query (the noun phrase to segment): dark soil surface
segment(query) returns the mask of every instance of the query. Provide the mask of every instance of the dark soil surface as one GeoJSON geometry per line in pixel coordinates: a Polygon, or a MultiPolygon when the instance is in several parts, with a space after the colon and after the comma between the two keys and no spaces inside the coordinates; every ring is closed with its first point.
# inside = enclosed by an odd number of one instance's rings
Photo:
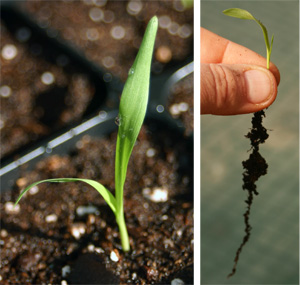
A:
{"type": "Polygon", "coordinates": [[[2,284],[101,284],[125,284],[129,283],[144,284],[168,284],[175,279],[184,280],[185,284],[193,284],[193,160],[192,147],[186,141],[178,139],[178,134],[164,131],[160,132],[156,129],[150,131],[151,127],[143,127],[130,160],[125,189],[125,217],[130,238],[131,250],[127,254],[121,251],[118,229],[113,214],[97,191],[82,183],[42,184],[30,190],[14,210],[11,205],[25,186],[37,180],[59,177],[81,177],[97,180],[110,189],[114,189],[114,157],[116,133],[101,139],[94,139],[86,135],[76,143],[76,148],[67,155],[53,155],[39,162],[32,171],[24,171],[16,181],[14,188],[1,196],[1,230],[0,234],[1,252],[0,275],[2,284]],[[154,194],[160,194],[157,202],[154,194]]]}
{"type": "MultiPolygon", "coordinates": [[[[1,138],[1,144],[0,153],[2,158],[21,150],[21,148],[51,134],[61,128],[77,120],[81,119],[89,103],[93,97],[95,92],[95,88],[93,84],[86,75],[76,72],[66,72],[62,66],[48,62],[36,54],[38,47],[37,45],[29,47],[28,45],[20,42],[8,31],[5,25],[1,22],[0,26],[1,32],[1,71],[0,94],[1,116],[0,120],[1,138]]],[[[23,38],[19,34],[19,38],[24,40],[24,35],[25,31],[23,31],[23,38]]]]}
{"type": "Polygon", "coordinates": [[[168,102],[168,110],[172,117],[176,119],[180,119],[183,123],[185,128],[185,135],[189,135],[193,133],[194,125],[194,99],[193,101],[194,91],[193,87],[194,85],[194,77],[193,79],[194,74],[192,73],[186,77],[181,80],[172,87],[168,102]]]}
{"type": "Polygon", "coordinates": [[[155,57],[154,71],[161,71],[164,65],[171,61],[181,61],[187,58],[192,53],[193,37],[193,9],[189,9],[185,10],[179,1],[138,1],[27,1],[23,3],[23,9],[39,22],[44,28],[51,30],[55,29],[63,40],[71,44],[78,49],[91,61],[109,71],[114,75],[125,81],[129,70],[134,60],[143,37],[145,29],[149,21],[154,15],[158,16],[159,24],[155,46],[154,59],[155,57]]]}

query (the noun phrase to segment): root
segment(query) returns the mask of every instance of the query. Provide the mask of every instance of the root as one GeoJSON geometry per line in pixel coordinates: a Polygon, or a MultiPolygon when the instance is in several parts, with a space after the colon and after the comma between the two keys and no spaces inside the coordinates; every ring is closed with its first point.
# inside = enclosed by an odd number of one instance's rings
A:
{"type": "Polygon", "coordinates": [[[252,227],[251,227],[249,222],[251,207],[253,200],[253,194],[258,195],[256,188],[255,182],[259,179],[259,177],[266,174],[268,166],[265,159],[260,155],[259,150],[259,144],[263,144],[268,137],[267,131],[262,125],[262,120],[265,115],[264,110],[254,113],[252,120],[252,129],[245,137],[249,138],[251,143],[251,149],[252,151],[249,156],[248,160],[242,162],[243,167],[245,170],[243,173],[243,184],[242,188],[247,191],[247,198],[245,201],[247,205],[246,210],[244,214],[245,234],[241,243],[239,247],[236,252],[234,263],[231,273],[227,277],[229,278],[235,274],[240,255],[244,246],[245,246],[248,241],[250,237],[252,227]]]}

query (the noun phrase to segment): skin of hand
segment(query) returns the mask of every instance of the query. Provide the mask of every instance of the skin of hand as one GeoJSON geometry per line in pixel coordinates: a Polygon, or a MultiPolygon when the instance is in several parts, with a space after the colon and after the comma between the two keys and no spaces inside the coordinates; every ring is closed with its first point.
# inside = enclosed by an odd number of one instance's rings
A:
{"type": "Polygon", "coordinates": [[[244,47],[219,36],[201,27],[201,39],[200,46],[201,50],[200,57],[201,64],[200,79],[201,84],[200,88],[201,98],[201,114],[226,115],[233,115],[251,113],[261,110],[271,105],[275,100],[277,93],[277,86],[280,81],[280,74],[278,69],[274,64],[270,62],[270,70],[266,69],[266,59],[258,54],[244,47]]]}

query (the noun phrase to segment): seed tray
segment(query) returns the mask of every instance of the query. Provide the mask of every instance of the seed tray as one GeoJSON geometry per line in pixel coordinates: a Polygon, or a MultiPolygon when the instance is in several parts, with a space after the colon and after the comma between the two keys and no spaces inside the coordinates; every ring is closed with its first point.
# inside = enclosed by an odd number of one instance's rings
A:
{"type": "MultiPolygon", "coordinates": [[[[81,108],[81,114],[64,124],[59,115],[63,116],[63,111],[59,109],[59,105],[64,105],[67,99],[64,94],[66,87],[56,86],[44,92],[40,91],[33,100],[32,105],[32,114],[43,113],[38,116],[38,127],[46,132],[35,133],[36,128],[32,130],[33,134],[27,134],[30,138],[14,150],[7,154],[3,153],[1,162],[2,166],[11,163],[18,158],[37,149],[38,143],[45,145],[46,141],[63,134],[69,129],[74,127],[81,121],[87,120],[102,111],[106,111],[118,108],[119,99],[123,85],[120,79],[114,76],[108,71],[87,59],[84,54],[74,46],[57,36],[53,37],[56,33],[52,30],[46,29],[41,28],[41,25],[29,18],[27,14],[20,9],[18,2],[9,1],[1,3],[1,18],[7,29],[11,34],[16,35],[22,45],[26,45],[26,47],[32,53],[40,53],[46,61],[58,66],[63,67],[64,72],[72,75],[75,70],[85,75],[93,86],[94,94],[86,106],[81,108]]],[[[149,108],[155,109],[156,107],[161,112],[167,109],[167,102],[170,92],[169,85],[193,72],[193,63],[184,68],[179,68],[192,61],[192,55],[185,60],[178,62],[170,62],[160,74],[153,74],[151,81],[151,86],[149,108]]],[[[42,75],[47,75],[51,77],[51,73],[46,72],[42,75]]],[[[181,120],[177,122],[181,125],[181,120]]]]}

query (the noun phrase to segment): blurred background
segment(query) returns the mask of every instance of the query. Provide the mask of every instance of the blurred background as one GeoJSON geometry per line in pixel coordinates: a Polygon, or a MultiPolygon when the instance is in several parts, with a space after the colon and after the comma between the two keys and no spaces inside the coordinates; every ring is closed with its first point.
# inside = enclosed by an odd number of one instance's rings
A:
{"type": "Polygon", "coordinates": [[[244,235],[244,222],[243,217],[246,207],[245,201],[247,192],[242,190],[242,161],[249,158],[250,141],[244,137],[251,127],[252,114],[226,117],[218,116],[201,116],[201,284],[299,284],[299,278],[299,1],[225,1],[201,1],[201,26],[219,35],[253,50],[265,57],[265,46],[262,31],[255,22],[228,17],[222,14],[223,9],[236,7],[248,10],[267,27],[270,37],[274,32],[274,43],[271,59],[280,70],[281,80],[278,90],[278,96],[273,105],[266,110],[266,117],[262,124],[268,129],[269,138],[260,148],[260,152],[269,165],[267,175],[260,177],[257,183],[258,196],[254,197],[250,218],[252,229],[250,239],[242,251],[235,275],[227,280],[227,276],[231,271],[236,251],[244,235]]]}
{"type": "Polygon", "coordinates": [[[172,116],[187,122],[192,130],[193,107],[193,80],[192,76],[186,84],[190,96],[183,96],[178,85],[174,89],[171,96],[162,88],[169,76],[182,67],[193,60],[193,9],[183,6],[181,0],[148,1],[132,0],[122,1],[92,0],[64,1],[26,0],[0,1],[0,39],[1,45],[0,64],[1,68],[0,89],[0,141],[0,164],[6,165],[27,152],[29,148],[35,149],[42,141],[58,135],[102,110],[117,108],[122,89],[122,83],[127,79],[128,73],[140,46],[146,26],[152,16],[157,15],[159,23],[152,66],[152,75],[161,81],[158,88],[151,90],[151,99],[155,96],[161,101],[165,93],[166,108],[172,116]],[[183,102],[183,111],[179,111],[179,104],[183,102]],[[163,73],[167,78],[162,78],[163,73]]]}

